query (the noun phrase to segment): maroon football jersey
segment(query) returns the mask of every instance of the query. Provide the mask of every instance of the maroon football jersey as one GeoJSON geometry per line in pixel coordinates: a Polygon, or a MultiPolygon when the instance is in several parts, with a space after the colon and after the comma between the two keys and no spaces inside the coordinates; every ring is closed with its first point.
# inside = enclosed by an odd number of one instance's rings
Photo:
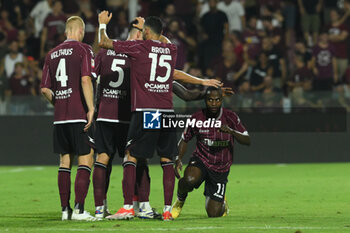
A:
{"type": "Polygon", "coordinates": [[[249,59],[253,59],[252,60],[256,59],[261,50],[261,39],[258,34],[256,30],[255,31],[251,31],[247,30],[242,33],[243,39],[248,49],[248,53],[249,59]]]}
{"type": "Polygon", "coordinates": [[[175,44],[165,44],[158,41],[149,40],[141,41],[135,41],[113,41],[114,50],[118,53],[122,53],[129,56],[131,64],[131,79],[130,83],[131,87],[131,111],[161,110],[159,111],[173,111],[172,90],[173,73],[177,57],[177,49],[175,44]]]}
{"type": "MultiPolygon", "coordinates": [[[[197,139],[195,152],[193,152],[193,156],[200,158],[207,168],[217,172],[228,172],[233,161],[233,154],[234,138],[231,134],[220,132],[218,128],[211,127],[205,128],[197,128],[196,126],[186,128],[181,138],[186,142],[190,141],[195,135],[197,139]]],[[[228,125],[232,129],[241,134],[248,135],[248,133],[245,128],[242,124],[238,116],[233,112],[225,108],[221,108],[220,114],[217,118],[217,120],[221,121],[221,125],[228,125]]],[[[206,116],[206,110],[204,109],[197,112],[192,115],[191,120],[194,119],[204,121],[208,119],[206,116]]]]}
{"type": "Polygon", "coordinates": [[[332,45],[330,45],[326,48],[322,48],[318,45],[315,45],[313,49],[313,56],[315,57],[316,61],[316,66],[318,70],[318,75],[315,77],[318,79],[329,79],[333,77],[333,65],[332,60],[335,54],[334,49],[332,45]]]}
{"type": "Polygon", "coordinates": [[[50,49],[56,46],[63,41],[64,41],[64,35],[65,25],[67,18],[64,14],[63,14],[56,16],[51,13],[46,18],[44,22],[44,27],[48,28],[47,29],[47,39],[46,43],[50,46],[50,49]]]}
{"type": "Polygon", "coordinates": [[[87,122],[86,118],[87,108],[82,90],[81,79],[84,76],[91,76],[92,67],[94,63],[93,57],[93,53],[90,46],[74,40],[66,40],[48,53],[46,57],[43,72],[41,87],[49,88],[53,91],[54,99],[54,124],[81,122],[87,122]]]}
{"type": "Polygon", "coordinates": [[[29,80],[29,77],[26,75],[22,77],[17,79],[14,74],[13,74],[11,78],[9,80],[9,86],[11,91],[11,95],[15,96],[30,95],[31,95],[31,88],[32,86],[29,80]]]}
{"type": "Polygon", "coordinates": [[[100,75],[99,94],[99,105],[97,121],[117,122],[126,123],[130,123],[131,113],[130,90],[130,61],[126,54],[118,54],[113,50],[101,49],[95,59],[95,68],[94,70],[97,76],[100,75]]]}
{"type": "MultiPolygon", "coordinates": [[[[342,41],[333,42],[329,42],[333,45],[334,51],[334,55],[339,58],[346,59],[347,57],[347,48],[348,44],[347,43],[347,39],[346,39],[342,41]]],[[[339,35],[344,31],[348,32],[348,30],[346,26],[343,24],[339,24],[341,25],[335,26],[330,25],[327,27],[329,35],[339,35]]]]}

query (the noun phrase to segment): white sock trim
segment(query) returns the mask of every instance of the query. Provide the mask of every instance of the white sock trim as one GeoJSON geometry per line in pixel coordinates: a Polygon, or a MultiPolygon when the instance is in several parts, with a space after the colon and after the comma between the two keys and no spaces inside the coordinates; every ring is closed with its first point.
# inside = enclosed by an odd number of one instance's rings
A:
{"type": "Polygon", "coordinates": [[[149,202],[140,202],[139,205],[140,209],[147,210],[151,210],[152,209],[149,202]]]}
{"type": "Polygon", "coordinates": [[[124,205],[123,208],[127,210],[129,210],[133,208],[133,205],[124,205]]]}
{"type": "Polygon", "coordinates": [[[172,210],[172,206],[170,205],[165,205],[163,211],[163,213],[167,211],[171,212],[172,210]]]}

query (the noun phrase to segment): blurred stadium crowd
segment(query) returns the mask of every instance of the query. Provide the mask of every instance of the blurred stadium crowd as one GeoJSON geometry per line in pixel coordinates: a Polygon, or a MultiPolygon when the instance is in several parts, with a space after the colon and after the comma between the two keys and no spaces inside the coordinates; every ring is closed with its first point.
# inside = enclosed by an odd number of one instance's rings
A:
{"type": "MultiPolygon", "coordinates": [[[[330,107],[343,107],[350,112],[350,70],[349,66],[350,52],[350,0],[170,0],[24,0],[1,0],[0,10],[0,115],[48,114],[52,111],[40,95],[40,85],[43,61],[47,52],[65,39],[64,33],[65,21],[69,16],[80,15],[86,23],[86,32],[84,42],[91,45],[97,53],[98,12],[105,9],[113,12],[113,18],[108,27],[108,36],[122,40],[127,38],[129,23],[136,16],[158,15],[163,19],[165,28],[164,33],[178,48],[177,69],[181,69],[197,77],[214,77],[221,80],[225,86],[234,88],[236,95],[225,102],[227,106],[242,111],[254,111],[265,112],[282,111],[287,113],[300,109],[326,109],[330,107]]],[[[187,88],[200,88],[193,86],[187,88]]]]}

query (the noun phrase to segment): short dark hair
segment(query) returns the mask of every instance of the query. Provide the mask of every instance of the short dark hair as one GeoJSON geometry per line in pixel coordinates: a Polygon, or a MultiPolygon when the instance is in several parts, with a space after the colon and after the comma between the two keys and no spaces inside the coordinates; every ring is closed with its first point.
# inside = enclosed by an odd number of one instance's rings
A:
{"type": "Polygon", "coordinates": [[[222,89],[219,87],[215,87],[211,86],[207,88],[205,92],[205,98],[207,98],[209,94],[213,91],[216,91],[220,93],[221,97],[222,95],[222,89]]]}
{"type": "Polygon", "coordinates": [[[160,35],[162,32],[163,27],[163,23],[159,17],[153,16],[149,16],[151,17],[146,18],[144,25],[145,27],[149,27],[152,31],[158,35],[160,35]]]}

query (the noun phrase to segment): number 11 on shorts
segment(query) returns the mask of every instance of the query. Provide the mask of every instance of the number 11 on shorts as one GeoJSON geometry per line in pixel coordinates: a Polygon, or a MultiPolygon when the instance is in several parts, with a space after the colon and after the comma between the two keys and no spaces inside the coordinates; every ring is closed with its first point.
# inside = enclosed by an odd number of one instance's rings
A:
{"type": "Polygon", "coordinates": [[[214,195],[220,198],[223,198],[225,191],[225,184],[217,183],[218,188],[215,194],[214,195]]]}

